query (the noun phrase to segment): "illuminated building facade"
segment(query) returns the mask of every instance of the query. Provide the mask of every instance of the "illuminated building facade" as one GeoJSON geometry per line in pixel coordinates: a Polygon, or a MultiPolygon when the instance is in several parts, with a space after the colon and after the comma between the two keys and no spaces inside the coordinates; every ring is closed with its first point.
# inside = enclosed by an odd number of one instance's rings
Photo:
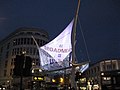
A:
{"type": "Polygon", "coordinates": [[[98,86],[100,90],[104,90],[104,88],[108,88],[105,90],[113,90],[113,84],[114,86],[114,90],[118,90],[116,89],[115,88],[115,87],[120,89],[120,87],[116,87],[119,86],[120,86],[120,85],[116,85],[119,84],[120,84],[120,60],[118,59],[104,59],[106,60],[102,60],[98,62],[91,65],[88,69],[88,70],[85,71],[85,75],[87,79],[88,83],[89,81],[92,86],[92,88],[97,88],[98,86]],[[103,87],[106,86],[108,87],[103,87]],[[114,84],[113,82],[114,80],[114,84]]]}
{"type": "Polygon", "coordinates": [[[42,46],[48,42],[49,36],[47,32],[41,29],[35,28],[18,28],[17,30],[9,35],[4,39],[1,41],[0,42],[0,84],[10,84],[12,79],[14,66],[14,57],[15,59],[16,55],[18,55],[22,54],[20,53],[25,51],[26,53],[25,55],[32,57],[33,61],[33,63],[31,63],[35,66],[39,66],[40,65],[39,61],[39,57],[38,50],[34,41],[32,37],[30,36],[33,36],[37,42],[39,46],[42,46]]]}

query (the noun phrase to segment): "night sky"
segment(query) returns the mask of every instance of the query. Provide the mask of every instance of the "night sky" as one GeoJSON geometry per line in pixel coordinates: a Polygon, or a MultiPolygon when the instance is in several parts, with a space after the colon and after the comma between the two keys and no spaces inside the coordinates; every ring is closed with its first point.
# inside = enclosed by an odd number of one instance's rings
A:
{"type": "MultiPolygon", "coordinates": [[[[77,25],[77,33],[76,40],[77,38],[76,49],[76,56],[79,61],[88,60],[87,52],[85,48],[85,45],[83,37],[81,31],[83,32],[87,47],[90,60],[93,61],[97,61],[105,59],[118,58],[120,57],[120,0],[81,0],[81,2],[79,14],[79,21],[77,25]]],[[[18,28],[23,27],[33,27],[42,29],[46,30],[49,34],[50,38],[50,40],[54,39],[57,35],[59,35],[70,22],[74,17],[77,6],[77,0],[0,0],[0,39],[2,39],[14,31],[18,28]]]]}

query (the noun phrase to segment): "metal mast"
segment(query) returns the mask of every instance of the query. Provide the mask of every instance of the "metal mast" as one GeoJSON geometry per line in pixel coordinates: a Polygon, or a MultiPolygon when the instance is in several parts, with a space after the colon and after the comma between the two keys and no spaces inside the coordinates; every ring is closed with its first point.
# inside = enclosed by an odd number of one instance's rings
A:
{"type": "Polygon", "coordinates": [[[80,0],[78,0],[78,4],[75,16],[74,21],[73,31],[72,36],[72,64],[73,62],[72,66],[72,70],[71,74],[72,72],[71,79],[71,87],[75,89],[76,90],[77,89],[75,79],[75,65],[74,67],[75,61],[75,50],[76,36],[76,27],[78,16],[79,9],[80,5],[80,0]]]}

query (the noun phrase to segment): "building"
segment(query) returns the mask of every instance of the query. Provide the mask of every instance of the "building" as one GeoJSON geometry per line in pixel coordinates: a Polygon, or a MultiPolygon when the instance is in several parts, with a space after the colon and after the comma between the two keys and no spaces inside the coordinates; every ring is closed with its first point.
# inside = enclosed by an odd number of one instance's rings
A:
{"type": "Polygon", "coordinates": [[[22,27],[24,28],[19,28],[14,32],[9,35],[4,39],[1,41],[0,42],[0,84],[5,85],[11,85],[12,80],[14,65],[14,57],[15,59],[16,55],[20,55],[22,51],[23,52],[26,52],[26,55],[32,57],[33,61],[33,63],[32,61],[33,66],[38,66],[40,65],[39,61],[39,57],[38,50],[34,41],[32,37],[33,36],[37,42],[39,46],[41,46],[47,43],[49,39],[49,36],[47,32],[41,29],[35,28],[28,28],[22,27]]]}
{"type": "Polygon", "coordinates": [[[117,80],[120,80],[120,60],[118,59],[104,59],[106,60],[102,60],[91,65],[90,65],[89,69],[85,71],[85,74],[84,72],[86,79],[87,77],[87,82],[90,82],[90,85],[92,85],[92,88],[97,88],[98,86],[100,90],[102,90],[100,89],[104,90],[104,87],[105,86],[106,86],[105,88],[108,88],[105,90],[114,90],[112,89],[117,90],[119,90],[120,89],[118,86],[120,86],[120,81],[117,80]],[[119,89],[114,89],[116,88],[119,88],[119,89]],[[114,84],[113,82],[114,80],[114,84]]]}

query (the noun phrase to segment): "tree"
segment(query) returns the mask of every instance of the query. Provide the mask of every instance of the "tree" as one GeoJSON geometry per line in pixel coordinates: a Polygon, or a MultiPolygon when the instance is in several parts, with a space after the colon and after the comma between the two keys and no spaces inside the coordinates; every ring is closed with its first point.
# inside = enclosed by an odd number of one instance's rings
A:
{"type": "Polygon", "coordinates": [[[32,58],[28,56],[26,56],[23,54],[21,55],[16,55],[16,58],[14,60],[14,64],[13,75],[16,76],[22,76],[20,75],[25,76],[30,76],[31,74],[32,60],[32,58]]]}
{"type": "Polygon", "coordinates": [[[21,76],[22,72],[22,68],[24,63],[24,55],[23,54],[21,55],[16,55],[16,58],[14,60],[14,64],[13,75],[17,76],[21,76]]]}
{"type": "Polygon", "coordinates": [[[31,72],[32,62],[32,58],[28,56],[26,56],[25,59],[23,69],[23,76],[27,76],[25,77],[30,76],[31,76],[31,72]]]}

